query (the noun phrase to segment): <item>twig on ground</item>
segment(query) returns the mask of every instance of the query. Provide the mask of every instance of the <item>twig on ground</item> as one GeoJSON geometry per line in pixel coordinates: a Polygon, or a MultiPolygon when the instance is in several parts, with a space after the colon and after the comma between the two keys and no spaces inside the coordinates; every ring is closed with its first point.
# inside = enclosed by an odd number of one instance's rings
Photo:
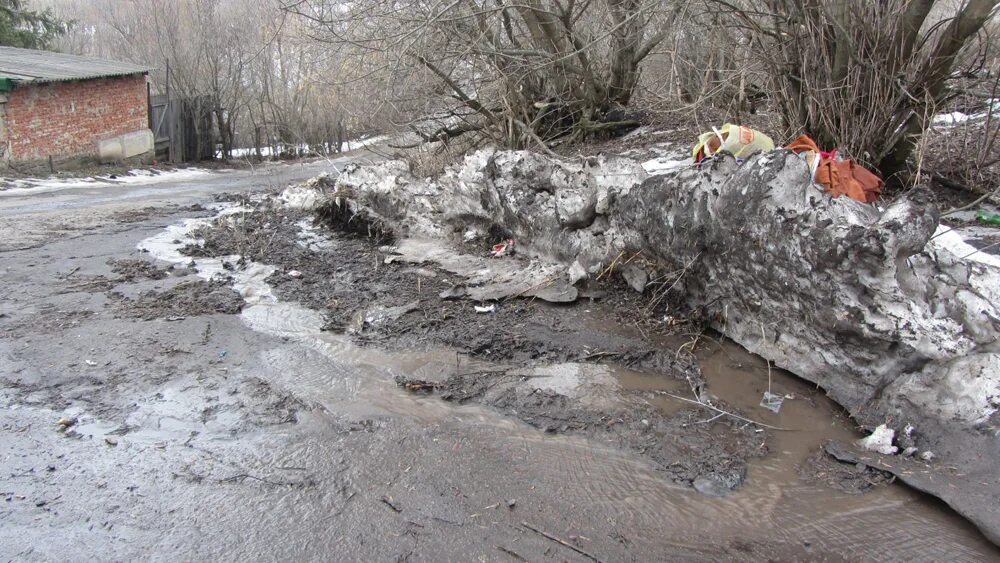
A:
{"type": "Polygon", "coordinates": [[[601,563],[601,559],[574,545],[539,529],[526,522],[522,522],[522,526],[545,537],[550,540],[560,544],[594,561],[601,563]]]}
{"type": "Polygon", "coordinates": [[[529,560],[515,552],[507,548],[498,545],[496,548],[501,551],[515,559],[519,561],[527,562],[529,560]]]}
{"type": "Polygon", "coordinates": [[[402,509],[395,504],[391,498],[392,497],[384,496],[379,500],[386,505],[396,513],[401,513],[402,509]]]}
{"type": "Polygon", "coordinates": [[[700,259],[701,252],[700,252],[694,257],[684,266],[679,274],[672,284],[664,290],[660,291],[651,301],[646,310],[646,315],[650,314],[653,310],[666,296],[684,277],[687,272],[699,257],[700,259]]]}
{"type": "Polygon", "coordinates": [[[972,256],[978,253],[1000,245],[1000,241],[993,243],[978,249],[961,257],[963,260],[972,256]]]}
{"type": "Polygon", "coordinates": [[[221,483],[242,481],[249,478],[260,482],[274,486],[295,486],[300,485],[300,483],[292,482],[281,482],[273,481],[245,473],[239,474],[217,480],[221,483]]]}
{"type": "MultiPolygon", "coordinates": [[[[975,200],[965,205],[951,209],[941,214],[942,217],[970,209],[978,205],[984,201],[996,195],[1000,194],[1000,186],[991,191],[984,194],[975,200]]],[[[944,183],[939,176],[935,176],[935,180],[944,183]]],[[[967,187],[959,185],[962,188],[968,190],[967,187]]]]}

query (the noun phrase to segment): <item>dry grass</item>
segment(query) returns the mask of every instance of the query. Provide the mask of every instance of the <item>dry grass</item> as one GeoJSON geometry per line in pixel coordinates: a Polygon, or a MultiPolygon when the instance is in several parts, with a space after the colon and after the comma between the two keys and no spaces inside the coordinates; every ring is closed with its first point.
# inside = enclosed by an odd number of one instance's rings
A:
{"type": "Polygon", "coordinates": [[[444,142],[427,143],[411,149],[399,150],[393,156],[403,160],[409,165],[410,171],[414,176],[422,178],[437,176],[443,173],[448,166],[460,162],[464,155],[488,144],[488,139],[475,133],[468,133],[444,142]]]}

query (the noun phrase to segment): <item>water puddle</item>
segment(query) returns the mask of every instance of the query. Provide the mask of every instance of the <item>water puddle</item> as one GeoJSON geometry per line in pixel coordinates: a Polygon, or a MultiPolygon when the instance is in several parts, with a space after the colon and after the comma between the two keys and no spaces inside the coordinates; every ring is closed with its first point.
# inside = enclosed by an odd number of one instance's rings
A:
{"type": "MultiPolygon", "coordinates": [[[[455,405],[432,397],[415,396],[397,389],[395,375],[432,379],[442,373],[489,368],[446,349],[407,353],[390,353],[354,345],[348,337],[322,332],[323,316],[297,304],[278,301],[265,280],[276,268],[254,262],[235,272],[224,269],[222,262],[236,258],[192,259],[178,250],[192,241],[191,231],[213,219],[189,219],[139,243],[155,258],[171,263],[194,263],[200,277],[208,278],[221,273],[234,276],[234,287],[247,301],[241,320],[253,330],[301,343],[307,353],[293,353],[284,348],[261,351],[260,358],[282,380],[273,382],[334,412],[357,417],[396,415],[424,422],[455,422],[488,439],[495,450],[503,450],[514,471],[521,471],[538,486],[550,487],[575,505],[612,514],[616,527],[660,541],[666,551],[680,547],[712,558],[722,552],[715,548],[742,536],[750,545],[777,542],[793,547],[788,556],[856,559],[977,560],[996,556],[995,550],[970,524],[932,499],[899,485],[882,486],[864,495],[851,495],[801,481],[795,468],[826,440],[850,441],[859,438],[850,421],[821,391],[730,344],[714,345],[698,356],[710,392],[754,419],[794,431],[770,433],[769,456],[752,462],[744,486],[725,498],[710,498],[665,480],[649,463],[634,455],[576,437],[547,435],[480,407],[455,405]],[[778,414],[758,406],[768,387],[786,398],[778,414]]],[[[584,381],[608,382],[630,391],[664,391],[688,397],[692,393],[686,382],[637,373],[612,366],[577,364],[546,367],[554,389],[573,392],[584,381]]],[[[668,396],[655,396],[649,400],[669,415],[687,406],[668,396]]],[[[329,242],[308,230],[302,243],[318,249],[329,242]]],[[[219,216],[244,212],[241,208],[219,205],[219,216]]]]}
{"type": "MultiPolygon", "coordinates": [[[[765,529],[777,540],[800,543],[807,553],[853,554],[860,558],[886,558],[913,560],[974,560],[996,551],[972,525],[938,500],[899,484],[877,487],[864,494],[846,494],[822,484],[812,484],[800,479],[798,469],[827,440],[849,443],[862,437],[847,414],[817,387],[769,364],[733,343],[715,343],[697,354],[709,394],[725,401],[756,421],[791,430],[771,432],[766,444],[768,456],[751,460],[746,482],[735,493],[723,499],[702,498],[700,505],[723,507],[725,525],[748,529],[750,535],[765,529]],[[759,404],[767,390],[785,397],[779,413],[774,413],[759,404]]],[[[639,391],[665,391],[682,396],[694,397],[687,383],[626,371],[618,375],[624,388],[639,391]]],[[[662,409],[671,414],[687,404],[667,396],[651,400],[662,409]]],[[[716,414],[707,409],[706,420],[716,414]]]]}

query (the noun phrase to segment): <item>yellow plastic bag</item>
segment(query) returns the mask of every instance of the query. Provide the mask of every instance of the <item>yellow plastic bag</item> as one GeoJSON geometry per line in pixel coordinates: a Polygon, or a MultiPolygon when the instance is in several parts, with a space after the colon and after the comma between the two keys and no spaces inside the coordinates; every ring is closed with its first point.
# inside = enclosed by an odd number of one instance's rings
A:
{"type": "Polygon", "coordinates": [[[704,133],[699,136],[699,142],[695,146],[692,153],[694,160],[698,162],[721,151],[728,151],[738,158],[744,158],[754,153],[774,150],[775,146],[773,140],[763,133],[747,127],[726,123],[719,129],[704,133]]]}

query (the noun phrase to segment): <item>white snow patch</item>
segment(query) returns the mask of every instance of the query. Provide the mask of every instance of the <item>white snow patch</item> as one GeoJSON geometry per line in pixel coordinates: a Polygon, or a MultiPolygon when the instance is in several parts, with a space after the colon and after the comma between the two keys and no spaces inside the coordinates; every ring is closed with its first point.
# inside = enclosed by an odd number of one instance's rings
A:
{"type": "Polygon", "coordinates": [[[633,130],[620,138],[623,140],[632,139],[638,137],[647,135],[651,133],[652,129],[646,126],[642,126],[633,130]]]}
{"type": "Polygon", "coordinates": [[[960,421],[969,425],[979,424],[989,419],[1000,408],[1000,354],[986,353],[959,357],[946,366],[938,367],[931,371],[911,376],[901,384],[897,393],[928,412],[936,413],[941,420],[960,421]]]}
{"type": "Polygon", "coordinates": [[[265,281],[276,269],[272,266],[251,262],[234,274],[224,267],[224,262],[234,263],[239,260],[240,256],[230,256],[215,258],[192,258],[181,253],[180,249],[188,244],[202,242],[192,236],[192,232],[199,227],[210,225],[214,220],[236,214],[251,211],[249,208],[221,203],[207,206],[218,211],[215,217],[187,219],[178,224],[170,225],[163,231],[140,242],[137,246],[140,250],[146,250],[156,259],[173,264],[193,264],[199,277],[209,280],[217,276],[234,275],[234,288],[248,304],[277,301],[270,287],[265,281]]]}
{"type": "Polygon", "coordinates": [[[101,176],[81,178],[56,178],[58,177],[16,179],[11,182],[13,187],[0,191],[0,197],[44,193],[69,189],[94,188],[105,188],[120,185],[144,185],[200,179],[218,172],[226,172],[231,170],[220,170],[216,171],[200,168],[184,168],[172,170],[161,171],[142,169],[135,169],[114,178],[101,176]]]}
{"type": "Polygon", "coordinates": [[[968,121],[971,117],[971,116],[962,112],[953,112],[945,114],[939,114],[934,116],[933,121],[934,125],[954,125],[968,121]]]}
{"type": "Polygon", "coordinates": [[[308,219],[303,219],[295,224],[299,229],[299,234],[296,243],[305,248],[316,251],[326,249],[333,246],[333,241],[314,226],[312,220],[308,219]]]}
{"type": "Polygon", "coordinates": [[[985,252],[981,252],[975,247],[968,243],[962,235],[963,230],[941,225],[937,229],[932,240],[928,243],[929,247],[946,251],[952,254],[957,258],[980,263],[994,269],[991,273],[991,279],[996,283],[995,287],[1000,288],[1000,257],[985,252]]]}
{"type": "Polygon", "coordinates": [[[301,185],[297,186],[291,186],[282,191],[278,198],[284,206],[292,209],[309,210],[315,209],[321,197],[321,193],[318,189],[308,186],[301,185]]]}
{"type": "MultiPolygon", "coordinates": [[[[986,111],[974,114],[968,114],[957,111],[943,114],[938,114],[933,117],[933,124],[947,127],[959,125],[971,121],[985,120],[990,115],[990,111],[986,111]]],[[[991,101],[992,112],[995,114],[1000,108],[1000,99],[995,99],[991,101]]]]}
{"type": "Polygon", "coordinates": [[[650,175],[662,175],[693,165],[692,161],[688,158],[676,159],[668,157],[660,157],[643,162],[641,167],[650,175]]]}
{"type": "MultiPolygon", "coordinates": [[[[324,150],[317,150],[304,143],[296,144],[283,143],[274,147],[268,146],[261,147],[260,154],[262,158],[271,158],[285,154],[324,156],[333,156],[324,150]]],[[[350,140],[341,144],[339,152],[346,152],[391,140],[390,136],[384,135],[350,140]]],[[[257,149],[252,147],[231,148],[231,158],[257,157],[257,149]]],[[[215,155],[221,159],[222,154],[219,150],[215,155]]]]}

